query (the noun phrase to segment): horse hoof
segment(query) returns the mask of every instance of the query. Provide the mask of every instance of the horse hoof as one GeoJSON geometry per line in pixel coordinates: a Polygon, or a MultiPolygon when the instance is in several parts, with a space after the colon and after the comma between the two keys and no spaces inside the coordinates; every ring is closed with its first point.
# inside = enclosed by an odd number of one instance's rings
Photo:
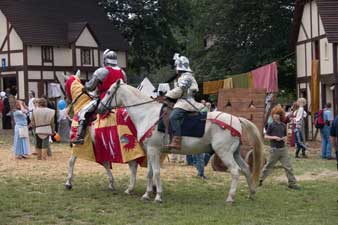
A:
{"type": "Polygon", "coordinates": [[[141,199],[143,201],[149,201],[150,199],[150,197],[148,196],[142,196],[141,199]]]}
{"type": "Polygon", "coordinates": [[[257,198],[256,197],[255,193],[250,193],[248,197],[248,199],[253,201],[257,198]]]}
{"type": "Polygon", "coordinates": [[[67,190],[71,190],[72,189],[72,185],[70,184],[65,184],[66,191],[67,190]]]}
{"type": "Polygon", "coordinates": [[[226,204],[230,206],[233,206],[234,204],[234,202],[232,201],[226,201],[226,204]]]}
{"type": "Polygon", "coordinates": [[[234,204],[234,200],[230,199],[228,199],[225,201],[227,205],[232,206],[234,204]]]}
{"type": "Polygon", "coordinates": [[[126,189],[124,193],[127,195],[132,195],[133,191],[132,191],[128,189],[127,190],[126,189]]]}
{"type": "Polygon", "coordinates": [[[154,203],[162,203],[162,199],[156,199],[155,197],[154,203]]]}

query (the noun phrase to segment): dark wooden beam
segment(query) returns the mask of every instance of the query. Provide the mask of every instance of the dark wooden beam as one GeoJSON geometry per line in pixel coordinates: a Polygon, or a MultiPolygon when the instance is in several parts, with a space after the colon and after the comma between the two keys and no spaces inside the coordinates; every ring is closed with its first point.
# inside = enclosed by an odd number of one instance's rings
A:
{"type": "Polygon", "coordinates": [[[26,45],[24,45],[23,48],[23,66],[24,76],[25,92],[25,98],[27,102],[29,98],[28,97],[29,90],[28,89],[28,49],[26,45]]]}
{"type": "Polygon", "coordinates": [[[323,39],[327,37],[327,36],[325,33],[324,35],[316,36],[318,37],[309,38],[309,39],[297,42],[296,46],[297,45],[300,45],[312,42],[314,41],[323,39]]]}
{"type": "Polygon", "coordinates": [[[308,35],[304,26],[302,22],[301,23],[301,28],[302,28],[307,39],[311,39],[312,38],[308,36],[310,35],[308,35]]]}
{"type": "Polygon", "coordinates": [[[335,87],[334,94],[333,99],[334,97],[334,105],[333,109],[334,111],[334,115],[337,115],[338,111],[338,100],[337,102],[338,96],[338,71],[337,54],[337,43],[334,43],[333,46],[333,65],[334,83],[335,87]]]}

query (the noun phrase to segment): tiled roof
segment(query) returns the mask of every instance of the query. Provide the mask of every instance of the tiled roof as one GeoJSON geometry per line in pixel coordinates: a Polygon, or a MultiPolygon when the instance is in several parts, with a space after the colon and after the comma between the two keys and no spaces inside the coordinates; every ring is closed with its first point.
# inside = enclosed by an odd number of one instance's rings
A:
{"type": "Polygon", "coordinates": [[[116,50],[127,50],[128,46],[121,34],[115,30],[113,25],[109,20],[103,8],[99,6],[95,0],[8,0],[0,0],[0,9],[8,19],[24,43],[30,45],[50,45],[54,46],[61,45],[68,45],[75,41],[81,31],[83,30],[84,26],[88,26],[99,43],[99,47],[103,49],[108,48],[116,50]]]}

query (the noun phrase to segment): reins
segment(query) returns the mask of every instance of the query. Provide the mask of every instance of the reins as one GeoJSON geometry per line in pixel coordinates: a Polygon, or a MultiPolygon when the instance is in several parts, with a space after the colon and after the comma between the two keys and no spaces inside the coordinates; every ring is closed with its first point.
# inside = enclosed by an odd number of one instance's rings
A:
{"type": "MultiPolygon", "coordinates": [[[[101,100],[100,104],[102,104],[102,105],[107,111],[111,111],[113,109],[120,108],[118,107],[109,107],[110,104],[113,98],[115,99],[116,106],[117,104],[117,96],[116,94],[118,89],[120,88],[121,84],[119,83],[117,83],[117,87],[116,88],[109,99],[105,105],[101,100]]],[[[123,106],[123,108],[130,108],[135,107],[152,103],[158,101],[155,99],[152,100],[140,103],[133,104],[131,105],[123,106]]]]}

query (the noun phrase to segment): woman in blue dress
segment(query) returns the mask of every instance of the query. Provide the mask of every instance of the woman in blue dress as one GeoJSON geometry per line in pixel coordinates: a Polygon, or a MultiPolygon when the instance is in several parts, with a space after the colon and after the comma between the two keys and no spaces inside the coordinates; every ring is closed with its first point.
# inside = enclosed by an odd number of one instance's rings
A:
{"type": "Polygon", "coordinates": [[[28,129],[27,124],[27,117],[28,109],[24,102],[21,100],[17,100],[16,103],[16,109],[13,114],[14,122],[15,122],[14,139],[13,150],[14,148],[15,157],[18,159],[22,159],[27,158],[30,152],[29,147],[28,129]],[[20,132],[20,128],[21,130],[21,135],[20,132]],[[27,133],[24,131],[27,130],[27,133]]]}

